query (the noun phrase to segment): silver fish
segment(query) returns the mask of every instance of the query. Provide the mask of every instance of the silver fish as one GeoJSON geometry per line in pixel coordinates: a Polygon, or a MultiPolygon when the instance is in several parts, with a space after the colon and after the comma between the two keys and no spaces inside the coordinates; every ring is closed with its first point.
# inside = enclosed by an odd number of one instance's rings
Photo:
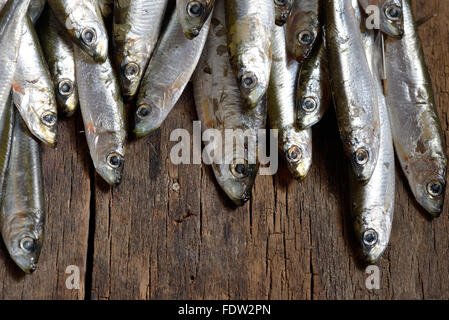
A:
{"type": "Polygon", "coordinates": [[[404,33],[404,24],[402,10],[403,12],[402,4],[402,0],[359,0],[360,4],[365,11],[366,14],[369,14],[367,22],[374,24],[376,23],[374,14],[379,13],[379,25],[375,27],[377,27],[385,34],[396,39],[401,39],[404,33]],[[377,7],[377,11],[375,11],[377,7]]]}
{"type": "Polygon", "coordinates": [[[275,5],[275,21],[276,25],[281,26],[283,26],[287,21],[290,15],[293,5],[293,1],[295,0],[273,0],[275,5]]]}
{"type": "Polygon", "coordinates": [[[33,24],[38,20],[42,13],[44,9],[46,2],[46,0],[31,0],[28,11],[28,13],[30,17],[33,24]]]}
{"type": "Polygon", "coordinates": [[[303,180],[309,171],[312,163],[312,133],[310,129],[301,131],[296,128],[295,123],[295,93],[299,64],[294,57],[287,53],[284,27],[273,26],[273,61],[269,87],[267,92],[268,102],[268,116],[271,129],[275,129],[279,130],[279,149],[284,156],[290,171],[294,177],[303,180]]]}
{"type": "MultiPolygon", "coordinates": [[[[225,129],[241,130],[247,133],[248,140],[257,143],[257,135],[254,131],[265,127],[266,117],[266,102],[265,98],[257,107],[251,109],[247,108],[240,94],[239,88],[231,68],[227,51],[226,26],[223,2],[218,0],[216,6],[207,43],[193,78],[194,97],[198,116],[201,121],[203,129],[215,129],[219,131],[222,141],[225,141],[225,129]]],[[[213,155],[209,156],[208,161],[212,164],[212,168],[219,185],[233,202],[237,205],[243,205],[250,197],[259,166],[257,155],[252,154],[250,150],[239,148],[234,144],[225,144],[224,149],[219,142],[214,139],[205,148],[213,151],[213,155]],[[251,161],[250,156],[254,156],[256,161],[251,161]]],[[[243,135],[236,134],[240,139],[243,135]]]]}
{"type": "Polygon", "coordinates": [[[29,6],[30,0],[11,0],[0,5],[1,10],[0,11],[0,114],[2,114],[7,106],[7,102],[10,92],[17,64],[17,60],[22,37],[22,26],[29,6]]]}
{"type": "Polygon", "coordinates": [[[56,143],[57,127],[57,108],[54,90],[54,86],[36,33],[33,25],[29,17],[28,17],[24,25],[24,31],[20,48],[19,53],[17,68],[12,87],[14,103],[32,134],[50,147],[54,147],[56,143]]]}
{"type": "Polygon", "coordinates": [[[96,62],[105,62],[108,55],[108,37],[106,28],[104,24],[102,16],[96,0],[47,0],[50,6],[59,22],[66,28],[69,34],[77,45],[90,55],[96,62]]]}
{"type": "Polygon", "coordinates": [[[176,0],[176,5],[178,14],[178,18],[182,28],[185,35],[188,39],[192,39],[198,36],[204,24],[209,17],[212,11],[214,6],[215,0],[176,0]]]}
{"type": "Polygon", "coordinates": [[[364,184],[358,180],[351,171],[351,192],[352,216],[354,221],[355,234],[361,250],[364,260],[368,263],[373,264],[378,260],[388,245],[391,231],[393,218],[395,197],[395,162],[392,138],[388,113],[385,99],[382,88],[378,67],[380,57],[380,53],[376,51],[379,48],[375,45],[373,31],[362,32],[364,39],[364,45],[370,64],[372,74],[373,74],[376,92],[378,96],[379,110],[379,124],[381,132],[379,155],[376,166],[369,182],[364,184]]]}
{"type": "Polygon", "coordinates": [[[327,71],[328,65],[325,46],[322,42],[320,45],[315,48],[309,57],[305,60],[300,72],[298,79],[296,104],[297,106],[297,123],[298,128],[303,130],[311,127],[321,120],[331,103],[331,97],[332,95],[327,71]]]}
{"type": "Polygon", "coordinates": [[[137,102],[138,107],[135,116],[135,133],[139,138],[148,134],[159,127],[166,118],[180,97],[193,73],[196,67],[207,38],[210,22],[210,17],[204,26],[199,36],[192,40],[188,40],[184,35],[175,12],[172,16],[170,21],[150,62],[143,79],[137,102]]]}
{"type": "Polygon", "coordinates": [[[286,25],[286,30],[288,49],[291,54],[296,58],[298,62],[301,62],[308,57],[312,50],[320,35],[320,23],[319,19],[320,11],[320,0],[294,0],[293,6],[290,17],[286,25]]]}
{"type": "Polygon", "coordinates": [[[268,87],[270,75],[272,59],[272,45],[271,36],[272,28],[275,22],[274,3],[270,0],[249,0],[245,1],[237,0],[226,0],[226,14],[228,38],[228,49],[230,53],[231,64],[235,75],[237,77],[242,96],[249,107],[256,107],[265,94],[268,87]]]}
{"type": "Polygon", "coordinates": [[[377,96],[369,65],[363,48],[359,22],[356,17],[350,1],[344,0],[328,0],[326,4],[326,42],[329,70],[333,92],[339,129],[345,153],[350,158],[353,169],[358,179],[365,182],[369,180],[376,166],[378,155],[380,134],[377,96]]]}
{"type": "MultiPolygon", "coordinates": [[[[2,138],[0,141],[0,206],[2,202],[4,195],[4,189],[10,156],[13,137],[14,121],[14,106],[12,102],[12,96],[10,95],[4,110],[0,115],[0,134],[2,138]]],[[[1,8],[1,2],[0,5],[1,8]]]]}
{"type": "Polygon", "coordinates": [[[119,67],[119,78],[123,94],[127,100],[133,99],[137,91],[144,73],[157,42],[168,1],[169,0],[134,0],[132,1],[115,1],[113,30],[114,50],[116,61],[119,67]]]}
{"type": "Polygon", "coordinates": [[[1,231],[4,242],[11,257],[18,266],[26,273],[32,273],[36,269],[40,254],[44,238],[45,219],[46,215],[43,193],[42,173],[39,143],[31,136],[25,125],[22,121],[18,112],[15,112],[15,123],[11,153],[6,182],[6,188],[0,216],[1,231]]]}
{"type": "Polygon", "coordinates": [[[55,87],[55,93],[58,104],[63,114],[68,117],[74,114],[77,109],[79,100],[78,95],[78,91],[75,74],[75,65],[73,48],[73,44],[66,31],[60,26],[51,10],[47,8],[43,14],[38,26],[38,33],[42,47],[55,87]]]}
{"type": "Polygon", "coordinates": [[[403,0],[403,11],[405,32],[402,40],[398,41],[391,39],[386,39],[386,63],[388,91],[387,101],[389,108],[394,142],[399,161],[415,197],[419,204],[433,216],[439,216],[442,211],[446,186],[447,164],[446,143],[436,108],[430,75],[426,64],[422,46],[414,20],[409,0],[403,0]]]}
{"type": "Polygon", "coordinates": [[[121,97],[120,90],[116,75],[109,58],[103,63],[96,63],[87,55],[77,47],[75,45],[75,55],[76,75],[78,82],[81,113],[83,118],[86,137],[92,160],[98,174],[107,182],[112,185],[120,184],[122,177],[124,164],[126,135],[124,105],[121,97]]]}

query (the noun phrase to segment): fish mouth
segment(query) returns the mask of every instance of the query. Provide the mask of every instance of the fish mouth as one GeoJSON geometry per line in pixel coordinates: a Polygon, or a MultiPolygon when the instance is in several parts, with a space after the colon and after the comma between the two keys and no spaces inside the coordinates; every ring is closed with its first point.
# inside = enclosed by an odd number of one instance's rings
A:
{"type": "Polygon", "coordinates": [[[437,178],[435,179],[431,179],[424,185],[419,185],[416,189],[415,193],[417,194],[416,198],[418,203],[433,217],[436,218],[440,216],[443,210],[443,206],[445,197],[446,185],[443,178],[437,178]]]}

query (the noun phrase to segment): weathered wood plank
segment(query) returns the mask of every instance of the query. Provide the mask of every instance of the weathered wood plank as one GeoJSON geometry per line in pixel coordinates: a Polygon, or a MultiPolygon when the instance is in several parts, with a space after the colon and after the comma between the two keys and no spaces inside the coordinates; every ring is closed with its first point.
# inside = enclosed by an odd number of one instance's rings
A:
{"type": "Polygon", "coordinates": [[[47,218],[44,246],[37,269],[32,275],[25,275],[11,260],[3,244],[0,250],[0,299],[84,299],[85,293],[85,279],[90,209],[90,186],[89,171],[90,161],[84,135],[82,123],[73,119],[61,120],[59,127],[58,146],[56,151],[42,146],[42,158],[47,218]],[[80,290],[68,290],[65,284],[67,276],[66,268],[71,265],[77,266],[80,271],[80,290]]]}

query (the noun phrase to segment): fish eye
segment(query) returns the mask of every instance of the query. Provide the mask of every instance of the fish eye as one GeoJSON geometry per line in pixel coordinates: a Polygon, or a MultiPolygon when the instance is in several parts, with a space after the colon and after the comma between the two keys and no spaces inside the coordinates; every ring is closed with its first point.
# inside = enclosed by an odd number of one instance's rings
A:
{"type": "Polygon", "coordinates": [[[81,40],[82,40],[84,44],[89,46],[95,43],[97,39],[96,31],[92,28],[86,28],[82,31],[81,36],[81,40]]]}
{"type": "Polygon", "coordinates": [[[46,112],[42,115],[41,120],[44,124],[48,126],[52,126],[56,124],[57,118],[57,117],[54,113],[50,112],[46,112]]]}
{"type": "Polygon", "coordinates": [[[374,246],[378,241],[378,233],[373,229],[368,229],[363,233],[362,238],[363,243],[367,246],[374,246]]]}
{"type": "Polygon", "coordinates": [[[396,21],[400,19],[402,15],[402,9],[399,7],[395,5],[389,5],[391,6],[387,6],[385,10],[385,14],[388,19],[394,21],[396,21]]]}
{"type": "Polygon", "coordinates": [[[287,0],[274,0],[274,3],[278,6],[286,6],[287,4],[287,0]]]}
{"type": "Polygon", "coordinates": [[[150,115],[150,110],[148,105],[144,104],[143,104],[139,106],[136,113],[139,118],[144,118],[150,115]]]}
{"type": "Polygon", "coordinates": [[[71,80],[67,79],[64,79],[60,81],[58,85],[58,90],[60,94],[64,96],[68,96],[72,94],[73,92],[73,87],[74,89],[73,83],[71,80]]]}
{"type": "Polygon", "coordinates": [[[433,180],[429,182],[426,187],[427,193],[432,197],[438,197],[442,195],[444,189],[443,185],[440,181],[436,180],[433,180]]]}
{"type": "Polygon", "coordinates": [[[302,149],[295,145],[291,147],[290,147],[287,152],[287,156],[288,160],[295,163],[300,161],[302,157],[302,149]]]}
{"type": "Polygon", "coordinates": [[[30,253],[34,251],[36,247],[36,241],[32,238],[28,236],[25,236],[27,237],[22,238],[19,243],[21,249],[28,253],[30,253]]]}
{"type": "Polygon", "coordinates": [[[122,165],[123,161],[123,157],[119,154],[115,152],[113,152],[109,154],[107,158],[107,162],[109,166],[115,169],[119,168],[122,165]]]}
{"type": "Polygon", "coordinates": [[[198,17],[202,16],[204,12],[204,8],[203,4],[198,1],[190,1],[187,5],[186,9],[189,16],[192,17],[198,17]]]}
{"type": "Polygon", "coordinates": [[[315,111],[316,107],[317,109],[317,104],[314,98],[309,97],[304,99],[301,105],[302,109],[306,112],[310,112],[308,113],[315,111]]]}
{"type": "Polygon", "coordinates": [[[233,176],[237,178],[246,178],[249,174],[248,165],[246,160],[244,159],[235,159],[230,166],[230,169],[233,176]]]}
{"type": "Polygon", "coordinates": [[[127,79],[131,81],[132,80],[136,78],[140,72],[140,70],[139,66],[135,63],[133,62],[131,62],[127,64],[124,69],[124,74],[127,79]]]}
{"type": "Polygon", "coordinates": [[[304,30],[304,31],[299,32],[297,38],[298,42],[303,45],[308,45],[312,44],[315,38],[313,33],[308,30],[304,30]]]}
{"type": "Polygon", "coordinates": [[[359,165],[363,165],[367,163],[369,159],[369,153],[364,147],[360,148],[355,152],[354,157],[355,163],[359,165]]]}
{"type": "Polygon", "coordinates": [[[257,76],[252,72],[248,72],[244,74],[243,74],[240,80],[241,86],[246,89],[252,89],[257,85],[258,81],[257,76]]]}

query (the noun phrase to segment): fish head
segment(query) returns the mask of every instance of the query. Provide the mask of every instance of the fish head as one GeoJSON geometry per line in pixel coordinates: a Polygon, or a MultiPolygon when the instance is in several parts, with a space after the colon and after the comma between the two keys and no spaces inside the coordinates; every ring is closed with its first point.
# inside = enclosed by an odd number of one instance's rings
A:
{"type": "Polygon", "coordinates": [[[14,262],[26,273],[33,273],[36,269],[41,251],[43,240],[44,223],[43,212],[31,212],[27,213],[23,212],[19,212],[7,215],[6,221],[2,223],[2,232],[5,243],[9,253],[14,262]]]}
{"type": "Polygon", "coordinates": [[[78,40],[78,45],[93,58],[96,62],[103,63],[107,60],[108,54],[108,37],[104,23],[101,14],[100,10],[96,2],[84,1],[71,14],[70,19],[67,20],[66,25],[68,31],[74,35],[78,40]]]}
{"type": "Polygon", "coordinates": [[[361,251],[363,258],[367,263],[372,264],[376,263],[383,253],[388,245],[390,236],[393,205],[392,203],[390,207],[375,206],[370,208],[364,209],[363,213],[355,215],[358,217],[354,223],[357,240],[359,242],[361,251]]]}
{"type": "Polygon", "coordinates": [[[280,131],[280,145],[289,169],[293,177],[302,181],[305,178],[309,171],[312,163],[311,144],[311,134],[310,130],[300,131],[290,125],[289,127],[285,128],[280,131]]]}
{"type": "Polygon", "coordinates": [[[319,111],[322,107],[321,105],[321,101],[315,94],[303,93],[299,92],[297,100],[297,124],[300,129],[306,128],[310,127],[319,121],[320,116],[319,111]]]}
{"type": "Polygon", "coordinates": [[[359,144],[352,149],[356,151],[354,151],[351,157],[351,162],[353,170],[357,179],[362,182],[367,182],[371,177],[373,173],[377,163],[378,153],[376,149],[367,144],[359,144]]]}
{"type": "Polygon", "coordinates": [[[59,105],[60,105],[65,116],[70,117],[75,112],[79,102],[76,84],[73,80],[64,78],[58,81],[57,86],[57,91],[56,98],[59,105]]]}
{"type": "Polygon", "coordinates": [[[402,0],[387,0],[382,3],[380,10],[381,10],[381,23],[380,27],[381,31],[392,37],[396,39],[401,39],[404,34],[404,26],[402,6],[402,0]]]}
{"type": "Polygon", "coordinates": [[[25,115],[21,115],[27,118],[26,124],[31,133],[36,137],[43,142],[48,146],[53,148],[56,146],[57,126],[57,115],[53,107],[49,104],[42,104],[39,102],[30,102],[27,108],[22,110],[28,110],[25,115]]]}
{"type": "Polygon", "coordinates": [[[97,173],[109,184],[113,186],[120,184],[122,179],[124,167],[125,158],[124,157],[124,147],[113,143],[108,142],[111,140],[102,139],[103,143],[98,140],[97,150],[96,155],[92,157],[97,173]]]}
{"type": "Polygon", "coordinates": [[[150,102],[143,102],[138,105],[135,114],[135,127],[134,131],[137,137],[142,137],[146,135],[159,128],[163,121],[165,117],[162,109],[154,103],[150,102]]]}
{"type": "Polygon", "coordinates": [[[288,19],[293,6],[293,0],[274,0],[275,8],[275,19],[276,25],[281,26],[285,24],[286,23],[288,19]]]}
{"type": "Polygon", "coordinates": [[[418,203],[434,217],[438,217],[441,214],[445,197],[446,185],[446,170],[445,170],[447,161],[442,158],[436,158],[431,161],[413,161],[408,163],[408,169],[414,173],[408,177],[413,177],[413,180],[409,180],[412,190],[418,203]]]}
{"type": "MultiPolygon", "coordinates": [[[[220,186],[231,200],[237,205],[242,205],[251,198],[251,191],[258,171],[259,165],[254,153],[248,152],[248,149],[253,149],[244,146],[244,135],[235,135],[236,143],[225,143],[223,155],[217,158],[217,154],[212,162],[212,167],[217,180],[220,186]]],[[[221,145],[213,148],[215,151],[222,147],[221,145]]]]}
{"type": "Polygon", "coordinates": [[[213,6],[214,1],[210,0],[178,0],[177,2],[178,18],[180,22],[183,32],[187,38],[191,40],[198,36],[203,26],[207,20],[209,16],[213,6]]]}
{"type": "Polygon", "coordinates": [[[318,17],[316,15],[309,12],[304,12],[300,11],[290,17],[290,21],[288,22],[286,32],[288,41],[289,51],[295,57],[298,62],[302,63],[310,54],[319,36],[320,28],[318,17]]]}

